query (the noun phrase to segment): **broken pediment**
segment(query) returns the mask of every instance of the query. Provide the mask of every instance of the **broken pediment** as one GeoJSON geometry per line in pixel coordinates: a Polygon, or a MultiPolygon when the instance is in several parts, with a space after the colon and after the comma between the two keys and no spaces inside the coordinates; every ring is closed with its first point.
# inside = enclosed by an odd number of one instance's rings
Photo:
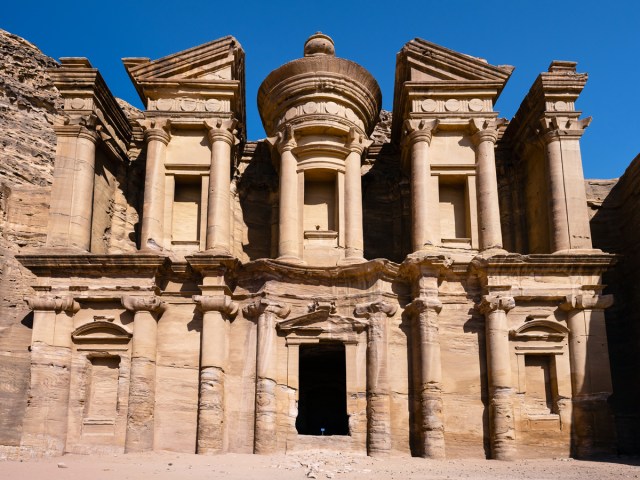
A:
{"type": "Polygon", "coordinates": [[[172,93],[196,97],[218,97],[235,97],[244,96],[244,52],[239,42],[232,35],[155,60],[147,58],[124,58],[123,62],[130,77],[144,104],[148,105],[148,100],[166,97],[172,93]]]}
{"type": "Polygon", "coordinates": [[[408,81],[413,82],[486,82],[499,84],[503,86],[509,78],[514,68],[510,66],[496,66],[489,64],[486,60],[457,52],[424,40],[416,38],[405,45],[398,55],[397,62],[397,74],[396,78],[401,84],[408,81]]]}
{"type": "Polygon", "coordinates": [[[496,66],[489,64],[486,60],[457,52],[421,39],[414,39],[407,43],[397,55],[392,130],[392,138],[394,142],[400,142],[402,133],[402,126],[407,119],[439,118],[443,127],[445,123],[466,126],[471,118],[493,118],[498,114],[493,111],[493,106],[507,82],[514,68],[506,65],[496,66]]]}
{"type": "Polygon", "coordinates": [[[295,334],[301,336],[306,336],[311,335],[315,336],[322,335],[333,337],[343,334],[357,333],[362,331],[367,327],[368,323],[364,321],[350,317],[344,317],[330,313],[330,310],[321,309],[284,321],[277,324],[278,331],[286,335],[291,334],[295,334]]]}

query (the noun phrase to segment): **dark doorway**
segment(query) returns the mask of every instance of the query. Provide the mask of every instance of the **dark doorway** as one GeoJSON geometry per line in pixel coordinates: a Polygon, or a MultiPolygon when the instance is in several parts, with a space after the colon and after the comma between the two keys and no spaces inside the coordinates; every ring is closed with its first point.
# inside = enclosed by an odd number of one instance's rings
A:
{"type": "Polygon", "coordinates": [[[312,345],[301,345],[299,353],[299,393],[298,416],[296,422],[296,427],[299,434],[304,435],[349,435],[346,402],[346,377],[345,346],[340,343],[321,343],[312,345]]]}

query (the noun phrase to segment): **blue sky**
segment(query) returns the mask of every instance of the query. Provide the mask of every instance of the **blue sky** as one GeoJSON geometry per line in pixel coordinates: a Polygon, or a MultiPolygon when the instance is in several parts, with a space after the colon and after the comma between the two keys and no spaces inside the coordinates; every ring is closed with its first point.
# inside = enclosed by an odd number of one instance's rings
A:
{"type": "Polygon", "coordinates": [[[50,57],[86,56],[101,72],[114,94],[139,107],[141,103],[127,76],[120,58],[141,56],[154,59],[231,34],[238,39],[246,53],[248,137],[255,140],[264,137],[256,106],[257,89],[268,73],[287,61],[300,57],[305,38],[319,30],[334,38],[337,55],[360,63],[377,78],[383,93],[383,108],[391,109],[396,54],[407,41],[419,37],[467,54],[485,58],[494,65],[510,64],[517,67],[495,107],[503,117],[511,118],[538,74],[546,70],[552,59],[578,61],[578,71],[590,73],[589,81],[576,106],[586,115],[594,118],[583,138],[582,147],[585,176],[589,178],[610,178],[619,176],[640,150],[640,1],[507,1],[499,2],[428,0],[350,2],[328,0],[303,2],[213,1],[188,2],[172,1],[17,1],[4,2],[0,15],[0,27],[28,39],[50,57]]]}

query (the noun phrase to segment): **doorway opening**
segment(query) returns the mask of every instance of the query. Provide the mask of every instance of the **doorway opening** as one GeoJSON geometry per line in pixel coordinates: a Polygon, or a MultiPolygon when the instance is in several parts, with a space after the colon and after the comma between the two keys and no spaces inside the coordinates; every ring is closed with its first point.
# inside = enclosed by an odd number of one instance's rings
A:
{"type": "Polygon", "coordinates": [[[346,360],[344,343],[320,343],[309,345],[301,345],[299,352],[299,392],[298,415],[296,421],[296,428],[299,435],[349,435],[347,408],[346,377],[346,360]]]}

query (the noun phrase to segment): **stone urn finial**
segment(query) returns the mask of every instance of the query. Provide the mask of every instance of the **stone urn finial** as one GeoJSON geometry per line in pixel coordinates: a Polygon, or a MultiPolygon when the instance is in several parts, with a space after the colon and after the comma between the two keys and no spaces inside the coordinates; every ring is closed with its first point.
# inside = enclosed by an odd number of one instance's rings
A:
{"type": "Polygon", "coordinates": [[[304,56],[307,57],[319,56],[324,55],[335,56],[335,48],[333,40],[328,36],[319,32],[317,32],[308,38],[304,46],[304,56]]]}

